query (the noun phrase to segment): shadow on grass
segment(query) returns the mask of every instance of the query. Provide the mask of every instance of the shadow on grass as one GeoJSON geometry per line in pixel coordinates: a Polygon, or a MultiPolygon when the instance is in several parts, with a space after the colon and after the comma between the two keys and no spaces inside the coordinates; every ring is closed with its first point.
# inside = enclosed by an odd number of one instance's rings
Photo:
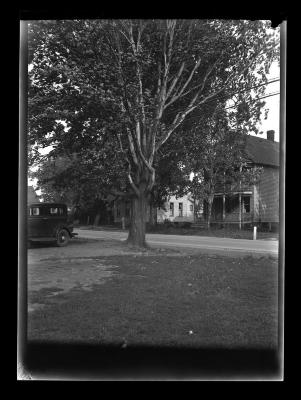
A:
{"type": "MultiPolygon", "coordinates": [[[[66,247],[75,246],[89,243],[94,242],[98,242],[102,241],[102,239],[82,238],[72,238],[68,243],[66,247]]],[[[29,244],[28,245],[28,249],[41,248],[49,248],[53,247],[60,248],[56,245],[55,241],[40,242],[36,241],[37,242],[32,242],[29,244]]]]}
{"type": "Polygon", "coordinates": [[[218,379],[227,378],[272,379],[279,376],[280,364],[277,350],[253,349],[233,349],[206,348],[202,349],[154,347],[133,347],[124,349],[116,346],[99,346],[79,344],[70,345],[55,343],[48,343],[30,342],[25,348],[23,360],[23,367],[32,377],[66,378],[102,379],[106,380],[117,379],[145,379],[149,378],[158,379],[218,379]]]}

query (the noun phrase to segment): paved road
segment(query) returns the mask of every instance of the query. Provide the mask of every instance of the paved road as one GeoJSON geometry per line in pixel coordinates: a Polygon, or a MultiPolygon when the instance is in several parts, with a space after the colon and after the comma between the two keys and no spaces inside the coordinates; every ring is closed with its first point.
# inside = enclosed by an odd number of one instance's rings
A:
{"type": "MultiPolygon", "coordinates": [[[[153,234],[147,234],[146,237],[147,243],[152,247],[171,247],[197,249],[207,250],[219,252],[238,252],[248,254],[265,254],[278,255],[278,240],[272,240],[267,241],[263,240],[255,240],[223,238],[199,236],[175,235],[153,234]]],[[[75,229],[74,232],[78,233],[78,237],[82,238],[101,239],[114,239],[124,241],[127,237],[129,232],[109,231],[99,231],[93,230],[75,229]]]]}

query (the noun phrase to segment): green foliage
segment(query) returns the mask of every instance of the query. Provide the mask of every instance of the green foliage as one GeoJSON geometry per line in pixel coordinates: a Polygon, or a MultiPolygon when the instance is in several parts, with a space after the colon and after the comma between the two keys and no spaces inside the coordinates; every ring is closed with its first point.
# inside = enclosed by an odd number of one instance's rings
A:
{"type": "MultiPolygon", "coordinates": [[[[207,124],[216,109],[212,105],[222,105],[235,94],[239,112],[229,117],[244,130],[257,120],[262,106],[257,97],[264,92],[264,86],[257,87],[251,97],[245,89],[264,83],[271,62],[278,57],[279,50],[276,33],[269,33],[268,21],[194,20],[55,20],[50,21],[33,21],[29,23],[29,62],[31,66],[29,74],[29,165],[42,163],[41,170],[37,175],[41,186],[50,191],[50,181],[54,188],[68,192],[75,201],[108,193],[120,196],[151,196],[156,204],[160,203],[168,191],[180,193],[186,190],[188,172],[184,169],[195,142],[199,144],[199,158],[194,157],[195,162],[207,162],[208,156],[205,151],[207,124]],[[57,166],[50,180],[48,176],[52,167],[43,161],[38,149],[54,146],[49,155],[54,160],[67,160],[62,170],[57,166]],[[191,129],[191,121],[198,120],[206,125],[198,131],[191,129]]],[[[224,156],[219,162],[224,165],[227,161],[224,156]]],[[[215,140],[225,140],[216,135],[215,140]]]]}

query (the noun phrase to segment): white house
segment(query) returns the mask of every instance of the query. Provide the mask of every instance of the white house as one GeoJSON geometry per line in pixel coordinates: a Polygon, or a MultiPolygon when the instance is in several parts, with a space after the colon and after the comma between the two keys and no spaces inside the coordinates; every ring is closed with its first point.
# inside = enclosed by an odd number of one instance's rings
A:
{"type": "MultiPolygon", "coordinates": [[[[157,223],[163,223],[164,221],[179,222],[194,222],[194,207],[195,207],[193,199],[188,195],[178,198],[175,196],[170,196],[164,205],[164,207],[160,207],[155,210],[155,212],[157,215],[157,223]]],[[[121,223],[123,218],[124,218],[126,225],[129,221],[130,215],[130,203],[121,200],[114,202],[114,208],[113,212],[114,216],[114,223],[121,223]]],[[[150,219],[150,207],[146,211],[146,221],[148,222],[150,219]]]]}
{"type": "Polygon", "coordinates": [[[162,223],[166,220],[173,222],[194,222],[194,202],[192,198],[188,195],[180,198],[176,198],[176,196],[171,196],[165,204],[164,207],[157,208],[157,222],[162,223]]]}

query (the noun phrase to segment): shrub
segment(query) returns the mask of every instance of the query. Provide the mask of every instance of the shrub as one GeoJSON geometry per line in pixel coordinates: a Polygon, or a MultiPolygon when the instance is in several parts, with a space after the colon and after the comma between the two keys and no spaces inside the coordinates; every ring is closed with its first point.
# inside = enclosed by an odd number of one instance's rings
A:
{"type": "Polygon", "coordinates": [[[192,222],[184,221],[186,222],[180,222],[178,223],[179,227],[184,228],[191,228],[192,222]]]}

